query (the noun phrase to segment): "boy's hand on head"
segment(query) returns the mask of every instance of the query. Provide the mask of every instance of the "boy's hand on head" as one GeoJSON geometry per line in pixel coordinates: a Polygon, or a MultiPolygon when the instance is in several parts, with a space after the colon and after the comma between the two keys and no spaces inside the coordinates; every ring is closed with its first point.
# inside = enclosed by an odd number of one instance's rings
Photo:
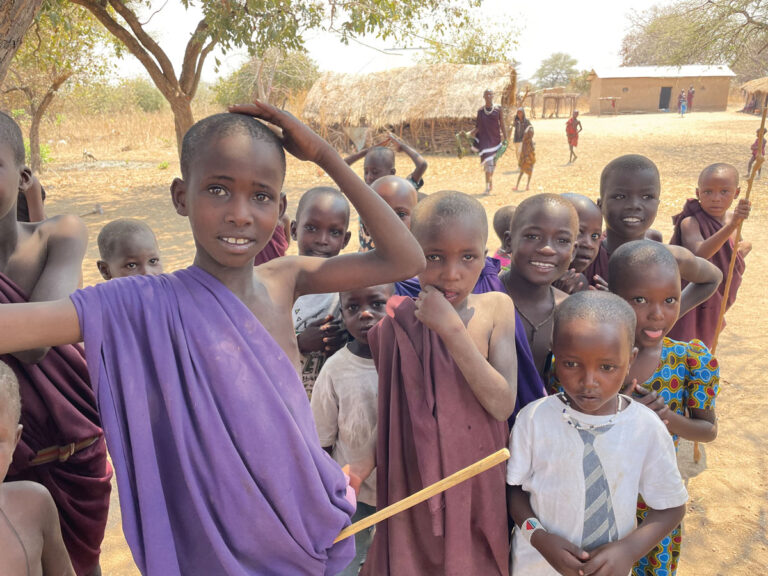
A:
{"type": "Polygon", "coordinates": [[[402,140],[397,137],[393,132],[387,132],[388,138],[387,143],[391,143],[394,150],[398,152],[402,150],[402,144],[403,144],[402,140]]]}
{"type": "Polygon", "coordinates": [[[733,214],[733,223],[737,224],[746,220],[749,216],[751,209],[751,202],[745,198],[741,198],[738,202],[733,214]]]}
{"type": "Polygon", "coordinates": [[[555,534],[538,529],[532,536],[531,544],[557,572],[565,576],[585,576],[585,562],[590,559],[590,554],[580,548],[569,541],[555,534]]]}
{"type": "Polygon", "coordinates": [[[289,112],[277,108],[269,104],[255,100],[252,104],[229,106],[229,112],[250,115],[279,127],[282,131],[281,139],[284,148],[299,160],[310,161],[317,163],[321,162],[326,154],[333,151],[329,144],[289,112]]]}
{"type": "Polygon", "coordinates": [[[629,574],[634,563],[629,550],[620,541],[606,544],[590,552],[591,557],[584,565],[584,576],[611,576],[629,574]]]}
{"type": "Polygon", "coordinates": [[[416,310],[415,314],[416,318],[430,329],[436,332],[440,335],[444,335],[448,334],[452,331],[464,328],[464,324],[456,311],[444,296],[442,292],[433,286],[424,286],[415,302],[416,306],[416,310]]]}
{"type": "Polygon", "coordinates": [[[671,411],[662,398],[658,396],[656,392],[638,384],[636,380],[633,380],[630,390],[633,398],[641,404],[645,405],[656,413],[665,425],[668,425],[671,414],[671,411]]]}

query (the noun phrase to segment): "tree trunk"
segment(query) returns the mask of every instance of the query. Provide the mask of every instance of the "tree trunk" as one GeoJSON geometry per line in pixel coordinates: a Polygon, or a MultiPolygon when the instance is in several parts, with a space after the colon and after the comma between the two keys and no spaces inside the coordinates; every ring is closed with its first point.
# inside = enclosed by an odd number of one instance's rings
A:
{"type": "Polygon", "coordinates": [[[180,98],[168,99],[174,116],[174,121],[177,143],[177,149],[180,155],[183,136],[195,122],[191,108],[191,100],[182,94],[180,98]]]}
{"type": "Polygon", "coordinates": [[[57,76],[54,81],[37,107],[31,102],[31,107],[32,115],[29,134],[30,154],[30,167],[33,172],[39,172],[42,166],[39,129],[42,119],[53,100],[58,90],[63,84],[73,74],[70,72],[57,76]]]}
{"type": "Polygon", "coordinates": [[[42,0],[1,0],[0,5],[0,85],[2,84],[13,57],[20,46],[23,37],[42,4],[42,0]]]}

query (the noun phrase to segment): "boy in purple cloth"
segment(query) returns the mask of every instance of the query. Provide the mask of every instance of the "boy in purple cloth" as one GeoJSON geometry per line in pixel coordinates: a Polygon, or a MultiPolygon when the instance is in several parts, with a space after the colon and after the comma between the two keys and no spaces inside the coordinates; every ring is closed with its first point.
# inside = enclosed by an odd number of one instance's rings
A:
{"type": "MultiPolygon", "coordinates": [[[[727,307],[731,306],[735,301],[745,268],[745,258],[751,249],[751,244],[735,237],[736,230],[741,222],[748,218],[751,206],[750,201],[740,198],[734,212],[728,210],[739,195],[739,174],[735,167],[729,164],[718,163],[706,167],[699,176],[695,199],[688,199],[682,212],[673,217],[674,232],[669,244],[682,246],[688,249],[697,256],[708,260],[719,268],[725,277],[735,248],[737,254],[727,307]]],[[[687,342],[694,339],[700,339],[710,348],[714,341],[725,285],[723,280],[714,296],[681,317],[669,333],[669,338],[687,342]]]]}
{"type": "Polygon", "coordinates": [[[347,483],[340,468],[320,446],[306,396],[297,373],[298,350],[291,322],[291,308],[296,297],[311,292],[333,292],[412,276],[425,266],[421,249],[393,212],[351,171],[330,145],[289,114],[257,101],[199,121],[184,136],[181,158],[182,178],[173,180],[171,194],[176,211],[189,219],[197,250],[193,267],[168,275],[125,278],[78,291],[70,299],[0,307],[0,352],[85,340],[90,370],[120,488],[124,532],[139,570],[147,576],[299,574],[304,575],[335,574],[350,562],[354,552],[353,540],[332,544],[340,529],[348,524],[354,507],[347,499],[347,483]],[[285,169],[284,148],[301,160],[312,160],[331,176],[365,218],[379,247],[373,252],[325,259],[299,256],[278,258],[254,269],[252,260],[268,241],[278,220],[285,169]],[[282,140],[254,116],[282,128],[282,140]]]}

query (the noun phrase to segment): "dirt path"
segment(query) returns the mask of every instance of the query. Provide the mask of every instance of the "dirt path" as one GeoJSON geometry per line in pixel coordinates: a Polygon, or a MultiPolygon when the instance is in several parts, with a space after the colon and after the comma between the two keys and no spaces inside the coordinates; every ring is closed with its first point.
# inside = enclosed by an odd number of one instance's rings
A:
{"type": "MultiPolygon", "coordinates": [[[[721,392],[718,400],[719,436],[715,443],[704,447],[704,457],[699,467],[693,467],[688,445],[681,449],[680,462],[688,478],[691,500],[686,520],[680,576],[762,574],[768,564],[768,505],[764,415],[768,405],[761,378],[768,372],[768,325],[766,318],[768,295],[760,281],[768,271],[768,218],[767,177],[753,191],[753,215],[744,227],[744,235],[756,245],[747,260],[746,276],[718,350],[722,373],[721,392]]],[[[731,162],[744,172],[759,119],[732,113],[692,113],[682,120],[674,114],[594,118],[585,115],[576,164],[567,166],[568,151],[564,131],[565,120],[534,120],[538,158],[529,194],[511,192],[517,178],[511,151],[499,163],[493,196],[480,198],[491,220],[495,209],[538,192],[580,192],[596,198],[601,168],[616,155],[633,152],[648,155],[658,164],[662,177],[662,198],[656,226],[668,240],[671,232],[670,216],[680,209],[685,199],[693,193],[698,172],[706,165],[718,161],[731,162]]],[[[174,151],[167,142],[121,153],[124,144],[116,139],[85,147],[98,150],[99,163],[83,163],[75,152],[58,151],[56,156],[62,160],[41,177],[51,196],[46,208],[50,215],[64,212],[87,213],[99,202],[105,214],[85,216],[91,239],[83,271],[86,285],[98,282],[95,238],[101,226],[111,219],[130,216],[145,219],[157,233],[167,272],[190,264],[195,250],[186,220],[176,215],[170,204],[168,186],[179,170],[174,151]]],[[[425,189],[426,193],[449,188],[477,194],[483,191],[483,179],[477,160],[430,157],[425,189]]],[[[137,576],[120,528],[119,509],[115,498],[102,557],[104,573],[110,576],[137,576]]],[[[291,214],[302,191],[327,180],[313,167],[290,160],[286,182],[291,214]]],[[[409,171],[406,157],[398,157],[398,166],[404,175],[409,171]]],[[[488,239],[491,252],[498,247],[498,238],[488,239]]]]}

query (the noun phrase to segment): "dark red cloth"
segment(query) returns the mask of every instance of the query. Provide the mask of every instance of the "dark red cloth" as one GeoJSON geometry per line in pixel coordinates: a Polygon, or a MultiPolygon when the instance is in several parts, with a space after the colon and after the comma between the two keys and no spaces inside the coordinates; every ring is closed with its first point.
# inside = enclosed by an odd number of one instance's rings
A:
{"type": "MultiPolygon", "coordinates": [[[[680,318],[668,335],[669,338],[686,342],[696,339],[702,340],[710,348],[714,341],[718,318],[725,289],[725,282],[734,248],[733,239],[729,239],[709,260],[723,272],[723,280],[713,296],[680,318]]],[[[703,238],[707,239],[722,228],[722,223],[705,212],[697,199],[689,199],[684,206],[683,211],[673,217],[674,231],[670,243],[682,246],[681,225],[682,221],[689,216],[695,218],[699,226],[703,238]]],[[[726,310],[735,302],[745,268],[745,260],[741,255],[737,254],[726,310]]],[[[726,324],[723,320],[723,329],[726,324]]]]}
{"type": "MultiPolygon", "coordinates": [[[[7,363],[18,376],[22,401],[22,437],[14,455],[6,481],[28,480],[44,485],[52,495],[58,509],[64,542],[78,576],[88,574],[98,563],[101,543],[105,532],[111,487],[112,468],[109,464],[94,395],[91,388],[83,350],[79,345],[53,347],[39,364],[23,364],[10,355],[0,355],[0,361],[7,363]],[[40,450],[85,440],[95,436],[101,437],[93,445],[71,456],[64,462],[56,462],[33,467],[28,464],[40,450]]],[[[0,273],[0,304],[28,302],[28,298],[17,285],[0,273]]]]}
{"type": "Polygon", "coordinates": [[[260,265],[278,257],[284,256],[290,243],[286,236],[284,227],[281,221],[279,221],[268,243],[256,257],[254,262],[254,266],[260,265]]]}
{"type": "MultiPolygon", "coordinates": [[[[438,335],[428,329],[415,318],[415,302],[410,298],[394,296],[388,302],[387,315],[368,335],[379,378],[377,458],[377,507],[381,509],[505,447],[508,439],[508,425],[492,418],[479,403],[438,335]]],[[[505,490],[505,466],[501,464],[378,525],[362,574],[368,576],[425,576],[508,575],[509,548],[505,490]]]]}
{"type": "Polygon", "coordinates": [[[602,241],[600,241],[599,248],[597,255],[593,261],[584,271],[583,273],[590,285],[595,286],[596,284],[593,276],[597,275],[601,276],[604,280],[608,281],[608,264],[610,257],[602,241]]]}

